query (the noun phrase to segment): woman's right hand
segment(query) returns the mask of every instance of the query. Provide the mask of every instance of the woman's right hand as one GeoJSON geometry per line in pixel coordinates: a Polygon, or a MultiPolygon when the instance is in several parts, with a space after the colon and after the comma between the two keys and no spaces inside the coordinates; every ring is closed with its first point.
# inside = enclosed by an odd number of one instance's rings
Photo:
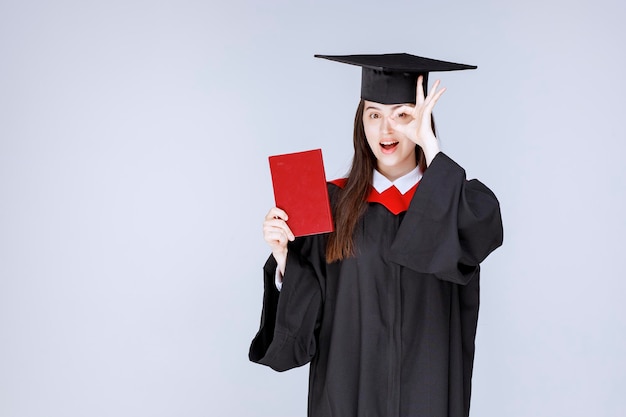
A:
{"type": "Polygon", "coordinates": [[[286,264],[287,252],[287,245],[288,241],[293,241],[295,237],[286,222],[289,219],[287,213],[277,207],[273,207],[266,215],[263,225],[264,238],[271,248],[273,256],[277,262],[280,273],[284,274],[286,264]]]}

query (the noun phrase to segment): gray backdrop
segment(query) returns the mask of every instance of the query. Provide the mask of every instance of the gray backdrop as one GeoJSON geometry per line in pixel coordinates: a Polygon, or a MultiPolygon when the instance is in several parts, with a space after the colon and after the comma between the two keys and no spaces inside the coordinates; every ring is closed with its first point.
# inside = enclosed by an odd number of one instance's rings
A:
{"type": "Polygon", "coordinates": [[[336,54],[402,52],[478,65],[480,69],[440,76],[448,89],[435,110],[445,151],[500,197],[505,225],[505,244],[484,263],[472,410],[472,416],[623,416],[626,412],[626,343],[624,254],[625,212],[624,126],[625,6],[618,0],[501,2],[493,0],[428,2],[239,0],[227,2],[183,0],[35,1],[0,1],[0,417],[97,416],[305,416],[307,368],[280,374],[247,361],[248,343],[258,328],[262,290],[261,267],[268,253],[261,231],[262,218],[273,203],[267,155],[322,147],[328,177],[341,177],[350,163],[352,119],[358,101],[360,70],[312,58],[315,53],[336,54]]]}

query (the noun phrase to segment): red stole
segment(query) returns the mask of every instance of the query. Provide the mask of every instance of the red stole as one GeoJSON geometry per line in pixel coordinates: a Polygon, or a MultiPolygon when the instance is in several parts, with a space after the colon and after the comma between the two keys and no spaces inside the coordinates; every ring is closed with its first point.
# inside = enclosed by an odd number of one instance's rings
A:
{"type": "MultiPolygon", "coordinates": [[[[380,193],[372,186],[367,199],[368,202],[381,204],[385,207],[392,213],[396,215],[408,210],[410,203],[419,184],[419,181],[403,195],[395,186],[392,186],[386,190],[380,193]]],[[[347,181],[346,178],[329,181],[343,189],[347,181]]]]}

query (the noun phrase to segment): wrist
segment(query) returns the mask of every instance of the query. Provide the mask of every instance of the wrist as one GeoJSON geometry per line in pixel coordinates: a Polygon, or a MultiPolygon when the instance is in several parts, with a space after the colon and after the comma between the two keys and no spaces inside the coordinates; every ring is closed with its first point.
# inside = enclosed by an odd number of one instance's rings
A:
{"type": "Polygon", "coordinates": [[[287,254],[287,249],[283,249],[285,250],[277,251],[273,252],[272,254],[277,263],[277,267],[281,274],[281,275],[284,274],[286,264],[287,254]]]}
{"type": "Polygon", "coordinates": [[[435,157],[441,150],[440,149],[439,144],[436,139],[432,141],[430,141],[422,146],[422,151],[424,152],[424,156],[426,161],[426,165],[429,166],[432,161],[435,157]]]}

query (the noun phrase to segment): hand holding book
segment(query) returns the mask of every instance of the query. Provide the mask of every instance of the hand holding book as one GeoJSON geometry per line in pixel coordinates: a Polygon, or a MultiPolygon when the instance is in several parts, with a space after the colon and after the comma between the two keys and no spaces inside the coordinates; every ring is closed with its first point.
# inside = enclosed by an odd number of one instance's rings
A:
{"type": "Polygon", "coordinates": [[[296,238],[285,221],[288,220],[288,215],[282,210],[274,206],[267,214],[263,226],[264,238],[272,250],[272,254],[277,263],[277,264],[281,277],[284,273],[286,262],[288,241],[292,241],[296,238]]]}

